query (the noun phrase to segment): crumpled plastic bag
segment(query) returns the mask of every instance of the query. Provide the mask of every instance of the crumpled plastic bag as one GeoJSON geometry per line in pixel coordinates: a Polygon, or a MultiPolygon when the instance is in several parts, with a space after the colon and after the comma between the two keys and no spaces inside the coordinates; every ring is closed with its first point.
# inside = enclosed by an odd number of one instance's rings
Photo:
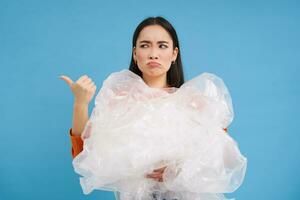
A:
{"type": "Polygon", "coordinates": [[[247,160],[240,152],[237,143],[224,130],[233,120],[234,114],[230,95],[222,79],[211,73],[203,73],[188,81],[179,88],[151,88],[139,76],[128,70],[124,70],[112,73],[104,82],[95,100],[95,105],[90,118],[82,134],[84,141],[83,151],[73,159],[74,170],[81,175],[80,182],[84,193],[87,194],[96,189],[118,192],[120,200],[180,199],[199,200],[226,199],[222,193],[234,192],[242,183],[245,175],[247,160]],[[165,166],[167,166],[163,174],[163,183],[145,177],[146,174],[165,166]]]}

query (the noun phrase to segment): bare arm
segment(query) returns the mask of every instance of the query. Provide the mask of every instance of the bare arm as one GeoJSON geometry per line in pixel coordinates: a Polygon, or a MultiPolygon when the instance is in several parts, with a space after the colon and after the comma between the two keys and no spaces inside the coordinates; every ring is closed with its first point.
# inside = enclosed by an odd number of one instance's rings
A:
{"type": "Polygon", "coordinates": [[[88,115],[88,106],[89,105],[78,102],[74,102],[73,109],[73,117],[72,134],[75,135],[81,135],[82,132],[89,118],[88,115]]]}
{"type": "Polygon", "coordinates": [[[88,120],[88,107],[89,103],[94,95],[96,90],[96,87],[93,81],[86,75],[79,77],[79,79],[75,82],[73,82],[69,77],[65,76],[61,76],[60,78],[66,82],[70,87],[74,95],[73,113],[73,117],[72,134],[77,135],[81,135],[82,132],[88,120]]]}

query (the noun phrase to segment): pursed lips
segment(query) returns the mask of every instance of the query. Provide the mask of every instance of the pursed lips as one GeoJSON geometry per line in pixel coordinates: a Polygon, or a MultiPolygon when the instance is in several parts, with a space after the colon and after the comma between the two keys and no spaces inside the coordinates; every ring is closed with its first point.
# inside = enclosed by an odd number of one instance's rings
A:
{"type": "Polygon", "coordinates": [[[148,62],[147,65],[152,66],[160,66],[160,63],[151,61],[152,62],[148,62]]]}

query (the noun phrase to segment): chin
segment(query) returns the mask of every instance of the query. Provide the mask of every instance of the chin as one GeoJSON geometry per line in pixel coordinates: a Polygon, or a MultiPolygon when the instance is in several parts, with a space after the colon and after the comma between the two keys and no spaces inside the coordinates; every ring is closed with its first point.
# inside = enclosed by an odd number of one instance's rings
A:
{"type": "Polygon", "coordinates": [[[159,68],[151,68],[153,69],[149,68],[145,68],[147,69],[141,70],[143,74],[147,74],[145,75],[150,76],[156,77],[161,76],[166,74],[168,70],[167,69],[159,68]]]}
{"type": "Polygon", "coordinates": [[[144,72],[146,73],[145,74],[148,76],[156,77],[161,76],[166,74],[168,72],[161,70],[148,70],[144,72]]]}

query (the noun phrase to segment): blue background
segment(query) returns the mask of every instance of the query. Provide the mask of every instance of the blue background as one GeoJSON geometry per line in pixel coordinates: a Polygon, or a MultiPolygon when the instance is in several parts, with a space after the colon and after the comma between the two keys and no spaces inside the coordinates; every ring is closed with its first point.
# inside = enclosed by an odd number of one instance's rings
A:
{"type": "MultiPolygon", "coordinates": [[[[239,200],[266,199],[278,200],[287,199],[300,199],[300,133],[299,129],[300,71],[300,4],[296,1],[184,1],[106,1],[72,0],[38,1],[30,0],[18,1],[0,0],[0,52],[1,84],[0,112],[1,131],[0,150],[0,199],[47,199],[115,199],[112,192],[95,191],[87,196],[82,193],[78,176],[73,170],[68,131],[71,126],[73,97],[69,88],[58,76],[65,74],[76,80],[83,74],[89,75],[98,86],[97,94],[104,79],[111,73],[128,67],[131,55],[131,42],[133,33],[137,25],[146,17],[162,15],[174,25],[179,37],[186,81],[203,72],[214,73],[223,79],[232,95],[235,117],[229,128],[229,133],[238,143],[241,151],[248,159],[248,168],[243,185],[228,197],[235,197],[239,200]]],[[[94,99],[90,107],[90,112],[94,103],[94,99]]]]}

